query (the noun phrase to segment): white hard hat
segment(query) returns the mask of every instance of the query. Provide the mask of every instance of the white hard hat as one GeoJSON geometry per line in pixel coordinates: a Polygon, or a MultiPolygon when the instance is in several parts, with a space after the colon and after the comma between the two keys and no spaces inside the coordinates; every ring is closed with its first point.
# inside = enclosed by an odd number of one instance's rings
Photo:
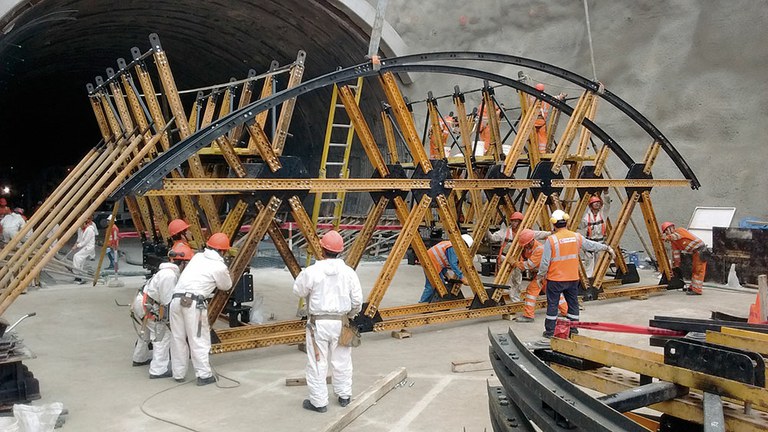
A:
{"type": "Polygon", "coordinates": [[[474,241],[471,235],[467,234],[462,234],[462,236],[461,236],[465,243],[466,243],[467,247],[471,248],[474,242],[474,241]]]}
{"type": "Polygon", "coordinates": [[[112,214],[111,214],[107,216],[107,221],[111,221],[113,218],[112,214]]]}
{"type": "Polygon", "coordinates": [[[568,214],[563,211],[558,209],[552,212],[550,220],[553,224],[559,221],[566,221],[570,218],[568,214]]]}

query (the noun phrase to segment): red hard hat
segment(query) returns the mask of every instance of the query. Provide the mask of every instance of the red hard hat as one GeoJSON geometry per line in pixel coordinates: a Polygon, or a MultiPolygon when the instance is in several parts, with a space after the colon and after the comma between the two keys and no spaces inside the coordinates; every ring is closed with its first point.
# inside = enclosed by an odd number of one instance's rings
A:
{"type": "Polygon", "coordinates": [[[344,241],[340,234],[336,230],[331,230],[323,235],[320,241],[320,245],[325,249],[331,252],[339,253],[343,251],[344,247],[344,241]]]}
{"type": "Polygon", "coordinates": [[[534,87],[539,91],[544,91],[545,89],[545,88],[544,84],[540,83],[539,83],[534,87]]]}
{"type": "Polygon", "coordinates": [[[511,221],[514,220],[522,221],[524,217],[522,213],[520,212],[514,212],[511,217],[510,219],[511,221]]]}
{"type": "Polygon", "coordinates": [[[188,229],[191,226],[183,220],[179,219],[173,219],[169,224],[168,229],[171,236],[174,236],[188,229]]]}
{"type": "Polygon", "coordinates": [[[519,242],[521,246],[525,246],[533,241],[534,237],[534,231],[530,229],[525,229],[520,232],[519,237],[519,242]]]}
{"type": "Polygon", "coordinates": [[[230,249],[230,242],[228,237],[223,233],[215,233],[207,240],[206,245],[211,248],[218,250],[225,251],[230,249]]]}
{"type": "Polygon", "coordinates": [[[597,196],[592,196],[589,200],[589,205],[590,205],[596,202],[602,202],[601,198],[597,196]]]}
{"type": "Polygon", "coordinates": [[[661,229],[662,232],[666,231],[666,229],[670,227],[674,227],[674,223],[668,221],[663,223],[662,222],[661,229]]]}
{"type": "Polygon", "coordinates": [[[191,260],[192,256],[194,255],[194,251],[186,244],[182,242],[177,242],[173,247],[169,255],[172,260],[182,260],[187,261],[191,260]]]}

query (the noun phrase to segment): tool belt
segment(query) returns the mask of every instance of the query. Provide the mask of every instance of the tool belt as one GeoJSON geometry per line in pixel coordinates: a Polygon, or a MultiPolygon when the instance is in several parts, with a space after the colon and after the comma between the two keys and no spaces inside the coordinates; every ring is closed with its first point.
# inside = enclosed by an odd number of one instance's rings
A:
{"type": "Polygon", "coordinates": [[[318,320],[335,320],[342,321],[345,316],[346,318],[346,315],[334,314],[318,314],[314,315],[314,314],[309,316],[309,320],[312,324],[313,323],[318,320]]]}
{"type": "Polygon", "coordinates": [[[207,301],[205,297],[201,295],[194,294],[189,292],[183,293],[174,293],[172,298],[179,298],[181,306],[186,308],[191,307],[193,301],[197,302],[197,309],[204,309],[207,305],[207,301]]]}

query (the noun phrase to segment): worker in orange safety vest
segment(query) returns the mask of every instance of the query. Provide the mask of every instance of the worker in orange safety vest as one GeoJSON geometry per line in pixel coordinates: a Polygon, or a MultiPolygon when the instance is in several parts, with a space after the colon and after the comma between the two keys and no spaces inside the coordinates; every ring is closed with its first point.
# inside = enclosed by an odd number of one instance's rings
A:
{"type": "Polygon", "coordinates": [[[681,259],[681,253],[692,254],[692,271],[691,282],[686,294],[691,295],[701,295],[703,284],[705,278],[707,265],[706,260],[702,258],[702,254],[706,253],[707,249],[706,245],[702,240],[683,228],[676,228],[672,222],[664,222],[661,226],[662,236],[662,240],[670,242],[672,250],[672,267],[676,268],[680,267],[681,259]]]}
{"type": "MultiPolygon", "coordinates": [[[[564,295],[568,306],[566,317],[570,320],[579,321],[578,289],[580,284],[579,275],[579,253],[581,249],[588,251],[607,251],[614,259],[615,253],[610,246],[586,239],[581,234],[570,231],[566,227],[570,215],[559,209],[553,212],[550,219],[556,230],[545,242],[537,278],[541,284],[546,278],[547,308],[544,336],[550,338],[554,336],[560,294],[564,295]]],[[[574,327],[571,332],[577,332],[574,327]]]]}
{"type": "MultiPolygon", "coordinates": [[[[463,284],[468,284],[459,266],[458,257],[451,242],[447,240],[435,245],[428,250],[428,255],[438,272],[444,284],[447,280],[447,272],[449,268],[454,272],[456,279],[460,279],[463,284]]],[[[431,301],[435,294],[435,290],[427,277],[425,282],[425,286],[419,302],[423,303],[431,301]]],[[[462,237],[468,248],[471,248],[474,240],[470,234],[463,234],[462,237]]]]}
{"type": "Polygon", "coordinates": [[[444,147],[450,146],[448,138],[450,137],[451,133],[455,128],[456,121],[453,116],[453,111],[448,115],[438,120],[441,133],[441,138],[434,136],[430,127],[429,137],[430,147],[430,159],[444,159],[446,156],[444,147]]]}
{"type": "MultiPolygon", "coordinates": [[[[548,103],[542,101],[534,125],[535,134],[539,152],[543,154],[549,151],[547,147],[548,143],[548,135],[547,124],[549,112],[551,105],[548,103]]],[[[539,82],[535,87],[537,91],[544,92],[545,90],[545,85],[539,82]]],[[[567,95],[563,93],[561,93],[555,97],[560,100],[564,100],[567,95]]],[[[531,100],[530,104],[532,105],[535,100],[531,100]]]]}
{"type": "MultiPolygon", "coordinates": [[[[544,248],[542,244],[535,239],[535,232],[530,229],[523,229],[519,235],[519,241],[523,248],[522,254],[519,261],[515,265],[518,270],[538,270],[541,260],[544,248]]],[[[523,316],[517,318],[516,321],[521,322],[533,322],[536,302],[541,291],[547,284],[541,285],[535,276],[528,284],[524,302],[524,311],[523,316]]],[[[558,307],[560,314],[564,316],[567,314],[567,303],[561,294],[558,307]]]]}

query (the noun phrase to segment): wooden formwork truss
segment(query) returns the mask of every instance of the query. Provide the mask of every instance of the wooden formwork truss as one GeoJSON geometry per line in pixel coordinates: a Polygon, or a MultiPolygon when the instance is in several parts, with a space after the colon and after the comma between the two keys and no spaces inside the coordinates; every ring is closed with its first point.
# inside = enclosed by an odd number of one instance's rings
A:
{"type": "MultiPolygon", "coordinates": [[[[32,227],[62,225],[55,239],[68,239],[84,216],[108,196],[127,199],[137,231],[165,240],[167,221],[180,216],[190,223],[195,246],[201,246],[209,232],[221,231],[241,243],[230,263],[232,279],[238,280],[249,263],[262,236],[269,235],[294,278],[301,269],[274,217],[282,210],[289,212],[305,238],[310,253],[320,257],[319,238],[301,199],[309,192],[370,193],[374,200],[360,234],[348,248],[345,262],[356,268],[381,216],[391,208],[402,226],[357,321],[362,330],[372,331],[512,313],[522,309],[521,302],[511,302],[502,288],[522,250],[515,239],[492,284],[482,281],[472,261],[489,227],[522,210],[525,215],[522,226],[549,229],[548,213],[556,208],[570,209],[578,220],[591,195],[611,186],[625,188],[629,193],[608,240],[616,249],[635,204],[640,204],[657,257],[665,257],[649,195],[653,187],[699,186],[691,171],[682,179],[653,179],[649,170],[660,149],[677,154],[665,138],[631,107],[624,109],[655,138],[641,164],[635,163],[595,122],[597,100],[627,105],[598,85],[568,72],[566,77],[586,88],[574,108],[517,80],[462,68],[420,64],[427,56],[393,59],[377,72],[367,63],[301,83],[305,54],[300,52],[295,62],[282,68],[273,63],[268,73],[208,89],[186,111],[158,36],[150,36],[152,49],[145,53],[134,47],[132,63],[118,62],[119,69],[88,92],[105,144],[88,154],[53,196],[77,198],[45,202],[46,215],[30,222],[32,227]],[[458,139],[452,137],[463,153],[461,157],[430,161],[409,105],[404,99],[393,74],[397,69],[470,75],[518,90],[521,103],[518,118],[510,118],[487,81],[479,91],[491,130],[490,150],[486,156],[472,156],[477,143],[476,118],[466,112],[465,94],[457,87],[449,97],[458,116],[458,139]],[[283,155],[294,106],[299,96],[338,83],[341,99],[364,154],[374,171],[374,178],[309,178],[300,159],[283,155]],[[443,302],[391,308],[382,307],[382,300],[408,248],[412,249],[443,302]],[[427,225],[442,228],[455,249],[472,295],[465,299],[459,285],[445,286],[430,258],[418,228],[427,225]],[[367,119],[357,103],[352,78],[378,76],[378,92],[385,94],[385,112],[367,119]],[[545,101],[554,109],[549,134],[554,152],[539,154],[532,135],[536,113],[545,101]],[[630,169],[625,179],[606,179],[601,172],[609,154],[616,154],[630,169]],[[272,80],[277,73],[289,73],[286,89],[273,93],[272,80]],[[165,118],[152,81],[161,83],[161,93],[168,104],[171,118],[165,118]],[[268,110],[278,107],[276,129],[265,130],[268,110]],[[595,137],[604,143],[595,154],[588,154],[588,145],[595,137]],[[569,120],[556,139],[557,120],[563,113],[569,120]],[[467,231],[476,239],[470,250],[460,238],[467,231]],[[241,238],[238,227],[250,221],[250,231],[241,238]],[[263,80],[258,100],[253,101],[259,80],[263,80]],[[387,144],[376,140],[379,129],[387,144]],[[133,83],[136,75],[142,91],[133,83]],[[176,133],[167,130],[174,123],[176,133]],[[131,179],[117,187],[131,173],[131,179]],[[387,148],[387,159],[380,149],[387,148]]],[[[214,330],[220,342],[213,349],[214,353],[302,340],[301,320],[270,325],[214,330]]],[[[7,306],[5,299],[22,289],[23,276],[33,277],[44,263],[49,243],[38,236],[0,270],[2,280],[13,284],[2,292],[0,307],[7,306]]],[[[604,279],[610,263],[604,255],[591,278],[581,272],[584,288],[598,288],[598,297],[631,296],[663,290],[665,286],[618,288],[604,279]]],[[[229,294],[217,292],[209,308],[209,321],[213,324],[223,311],[229,294]]],[[[438,116],[437,98],[429,98],[426,129],[438,116]]],[[[5,248],[0,258],[11,257],[11,248],[5,248]]],[[[435,59],[458,59],[437,53],[435,59]]],[[[528,66],[547,70],[536,61],[528,66]]],[[[668,279],[670,269],[661,267],[668,279]]]]}

